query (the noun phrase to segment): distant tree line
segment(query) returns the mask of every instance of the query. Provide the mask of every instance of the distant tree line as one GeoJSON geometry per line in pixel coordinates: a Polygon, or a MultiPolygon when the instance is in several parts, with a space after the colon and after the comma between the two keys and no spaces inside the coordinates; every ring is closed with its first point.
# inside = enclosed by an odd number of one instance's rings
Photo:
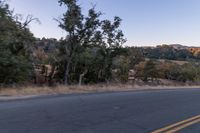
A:
{"type": "Polygon", "coordinates": [[[195,53],[192,51],[190,51],[190,48],[186,48],[180,49],[174,48],[173,46],[167,45],[160,45],[156,47],[140,47],[141,50],[143,54],[146,58],[160,59],[177,60],[189,60],[194,59],[192,60],[199,59],[200,59],[200,55],[199,57],[200,52],[199,51],[195,53]]]}

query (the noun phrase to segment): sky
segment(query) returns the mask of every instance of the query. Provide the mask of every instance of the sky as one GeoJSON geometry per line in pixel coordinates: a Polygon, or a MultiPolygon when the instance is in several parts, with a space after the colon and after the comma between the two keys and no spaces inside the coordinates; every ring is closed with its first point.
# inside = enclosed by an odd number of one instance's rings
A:
{"type": "MultiPolygon", "coordinates": [[[[200,0],[79,0],[78,4],[80,4],[85,14],[90,7],[95,4],[96,5],[96,9],[104,13],[103,18],[107,19],[111,19],[115,16],[121,17],[123,21],[121,27],[127,39],[126,45],[131,46],[153,46],[163,44],[181,44],[191,46],[200,46],[200,0]]],[[[59,7],[58,0],[7,0],[10,5],[11,9],[14,9],[15,13],[23,14],[25,16],[29,14],[33,15],[35,17],[39,18],[42,24],[35,23],[31,23],[30,28],[31,32],[33,32],[35,36],[40,38],[44,37],[49,38],[60,38],[66,36],[66,32],[62,31],[58,26],[58,23],[53,19],[62,17],[62,14],[67,10],[63,7],[59,7]]]]}

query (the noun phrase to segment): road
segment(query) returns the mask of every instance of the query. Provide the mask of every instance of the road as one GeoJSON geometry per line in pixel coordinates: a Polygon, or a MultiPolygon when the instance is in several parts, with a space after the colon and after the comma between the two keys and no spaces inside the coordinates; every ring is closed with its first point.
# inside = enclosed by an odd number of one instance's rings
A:
{"type": "MultiPolygon", "coordinates": [[[[47,96],[23,100],[1,101],[0,104],[0,133],[147,133],[152,132],[178,122],[200,115],[200,89],[183,89],[181,90],[164,90],[125,92],[104,93],[96,94],[69,95],[51,96],[47,96]]],[[[200,133],[200,123],[196,122],[182,129],[177,132],[184,133],[200,133]]]]}

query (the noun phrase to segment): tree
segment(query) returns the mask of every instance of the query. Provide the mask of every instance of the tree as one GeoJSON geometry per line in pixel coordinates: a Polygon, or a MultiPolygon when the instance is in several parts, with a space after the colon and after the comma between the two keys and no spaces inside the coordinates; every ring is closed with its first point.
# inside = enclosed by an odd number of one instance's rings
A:
{"type": "Polygon", "coordinates": [[[64,74],[63,78],[64,84],[68,84],[69,82],[68,77],[69,79],[69,73],[71,68],[72,62],[72,61],[74,58],[79,49],[80,49],[81,45],[85,45],[91,41],[91,38],[94,34],[95,29],[96,29],[99,24],[98,20],[97,18],[102,14],[94,12],[94,8],[89,10],[89,17],[85,18],[84,17],[82,14],[80,6],[78,5],[76,0],[61,0],[58,2],[62,5],[65,4],[63,5],[67,6],[67,11],[63,16],[63,17],[60,22],[60,24],[59,26],[68,33],[67,37],[63,40],[62,39],[60,50],[61,50],[61,54],[66,56],[63,59],[63,66],[64,74]],[[83,21],[85,20],[86,22],[84,23],[83,21]]]}
{"type": "Polygon", "coordinates": [[[130,65],[132,69],[135,65],[136,65],[145,60],[143,53],[141,48],[133,47],[129,47],[127,48],[128,50],[128,54],[130,61],[130,65]]]}
{"type": "Polygon", "coordinates": [[[141,62],[140,64],[136,65],[136,77],[141,79],[145,82],[149,81],[149,79],[150,77],[153,82],[153,79],[157,79],[159,74],[156,68],[156,65],[153,60],[149,60],[145,62],[141,62]]]}
{"type": "MultiPolygon", "coordinates": [[[[103,14],[100,12],[96,12],[94,7],[88,10],[88,16],[84,16],[82,13],[81,8],[78,4],[77,0],[59,0],[60,5],[63,5],[67,7],[67,11],[60,20],[58,20],[60,27],[67,32],[66,38],[62,39],[60,45],[60,53],[59,53],[61,58],[59,66],[60,66],[61,73],[64,73],[63,77],[63,81],[65,85],[69,84],[69,83],[73,76],[71,76],[72,72],[75,71],[80,56],[77,55],[82,52],[84,53],[87,48],[93,49],[98,48],[97,52],[100,51],[104,59],[103,60],[102,70],[100,70],[102,75],[104,75],[107,80],[110,76],[113,56],[117,53],[113,52],[122,45],[125,41],[122,31],[118,29],[122,20],[118,17],[115,17],[113,23],[107,19],[102,21],[98,18],[103,14]]],[[[81,77],[84,72],[85,73],[85,69],[78,69],[82,71],[78,72],[81,77]]]]}
{"type": "Polygon", "coordinates": [[[130,60],[127,56],[121,55],[120,55],[116,57],[115,58],[113,61],[113,67],[116,71],[117,69],[115,76],[116,74],[116,79],[120,80],[122,82],[127,82],[129,77],[129,73],[131,61],[130,60]]]}
{"type": "Polygon", "coordinates": [[[27,27],[26,27],[25,23],[20,22],[19,17],[19,15],[14,15],[12,14],[14,13],[9,10],[9,6],[4,1],[0,1],[0,73],[0,83],[7,84],[16,83],[20,82],[25,81],[30,78],[32,70],[31,54],[31,44],[33,44],[34,38],[27,27]]]}
{"type": "Polygon", "coordinates": [[[142,80],[147,81],[148,81],[148,78],[151,78],[153,81],[153,78],[157,78],[157,74],[156,71],[157,73],[156,69],[155,64],[152,60],[148,60],[150,61],[147,61],[145,66],[144,69],[144,79],[142,80]]]}

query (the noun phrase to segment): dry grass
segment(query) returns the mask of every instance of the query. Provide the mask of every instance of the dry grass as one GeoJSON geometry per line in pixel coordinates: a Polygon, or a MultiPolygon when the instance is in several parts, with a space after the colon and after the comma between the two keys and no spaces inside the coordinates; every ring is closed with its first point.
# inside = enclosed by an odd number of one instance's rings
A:
{"type": "Polygon", "coordinates": [[[142,90],[146,90],[165,89],[169,89],[188,88],[200,88],[200,86],[160,86],[140,86],[129,84],[108,84],[110,85],[104,84],[100,84],[96,85],[92,85],[76,86],[65,86],[49,87],[42,87],[30,86],[26,87],[10,88],[1,88],[0,91],[0,96],[24,96],[35,95],[39,95],[58,94],[64,94],[81,93],[85,93],[100,92],[104,92],[121,91],[125,91],[142,90]]]}

